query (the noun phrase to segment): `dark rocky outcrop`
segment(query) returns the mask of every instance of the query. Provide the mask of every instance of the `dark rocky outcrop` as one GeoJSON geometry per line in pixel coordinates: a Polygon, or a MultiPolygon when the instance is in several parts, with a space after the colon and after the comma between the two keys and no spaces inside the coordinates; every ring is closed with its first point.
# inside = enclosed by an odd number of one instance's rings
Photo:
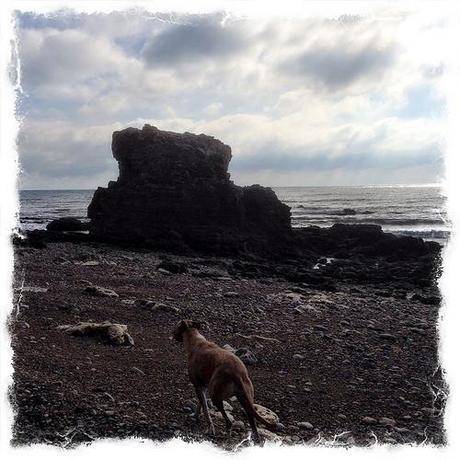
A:
{"type": "MultiPolygon", "coordinates": [[[[44,249],[49,242],[106,242],[131,247],[154,248],[182,254],[207,253],[220,256],[237,255],[242,263],[234,265],[234,272],[252,278],[282,278],[297,283],[303,283],[325,291],[335,291],[334,280],[352,280],[360,282],[401,280],[421,286],[429,286],[435,277],[439,276],[440,244],[416,238],[385,233],[379,225],[348,225],[338,223],[329,228],[311,227],[293,229],[290,223],[290,208],[278,200],[272,189],[257,185],[238,187],[231,181],[227,170],[231,157],[230,147],[209,136],[166,132],[145,124],[142,130],[129,128],[113,133],[112,151],[120,169],[119,180],[110,182],[107,188],[98,188],[87,211],[90,218],[89,234],[73,230],[81,229],[84,224],[74,219],[60,219],[49,224],[47,230],[36,230],[26,233],[27,238],[16,237],[12,241],[17,245],[44,249]],[[328,263],[327,258],[335,259],[334,263],[328,263]]],[[[189,268],[165,261],[157,268],[168,273],[187,273],[189,268]]],[[[203,277],[220,277],[227,275],[221,271],[208,269],[199,273],[203,277]]]]}
{"type": "Polygon", "coordinates": [[[71,217],[61,217],[63,218],[56,219],[50,222],[46,227],[47,230],[60,232],[65,231],[84,231],[88,230],[88,224],[81,222],[79,219],[71,217]]]}
{"type": "Polygon", "coordinates": [[[119,165],[119,179],[115,182],[110,182],[107,188],[98,188],[88,209],[88,216],[91,220],[90,233],[94,238],[125,244],[136,244],[165,249],[185,251],[189,249],[223,254],[249,251],[275,253],[288,247],[292,234],[289,207],[280,202],[272,190],[258,185],[240,187],[233,184],[227,171],[231,156],[231,148],[210,136],[186,133],[180,134],[163,131],[146,124],[142,130],[129,128],[113,133],[112,152],[119,165]]]}
{"type": "Polygon", "coordinates": [[[309,227],[298,229],[294,232],[296,247],[306,251],[311,251],[315,254],[329,257],[344,258],[356,257],[383,258],[390,260],[407,260],[440,254],[440,245],[434,242],[424,241],[423,239],[406,236],[397,236],[390,233],[383,232],[382,227],[378,225],[363,225],[335,224],[329,228],[309,227]]]}

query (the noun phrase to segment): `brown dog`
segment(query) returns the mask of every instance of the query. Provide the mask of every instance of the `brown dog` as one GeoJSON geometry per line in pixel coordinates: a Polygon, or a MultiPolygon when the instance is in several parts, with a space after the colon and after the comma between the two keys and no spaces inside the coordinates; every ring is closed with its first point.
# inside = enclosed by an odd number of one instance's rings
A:
{"type": "Polygon", "coordinates": [[[198,417],[203,407],[208,424],[210,434],[215,434],[214,426],[210,417],[205,394],[206,387],[212,403],[218,408],[224,418],[228,431],[232,424],[224,408],[223,401],[235,395],[247,415],[255,442],[260,441],[255,420],[260,422],[270,429],[276,429],[276,425],[267,421],[258,414],[254,407],[254,389],[246,368],[242,361],[233,353],[223,349],[214,343],[206,340],[199,330],[201,326],[197,321],[183,320],[177,324],[173,334],[175,340],[183,343],[187,353],[189,378],[195,389],[198,399],[198,404],[195,416],[198,417]]]}

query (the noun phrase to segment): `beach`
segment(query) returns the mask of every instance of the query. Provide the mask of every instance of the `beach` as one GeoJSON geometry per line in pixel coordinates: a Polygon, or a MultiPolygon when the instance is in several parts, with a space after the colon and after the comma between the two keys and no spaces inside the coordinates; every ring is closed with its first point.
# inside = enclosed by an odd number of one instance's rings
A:
{"type": "Polygon", "coordinates": [[[210,440],[231,450],[247,437],[248,426],[240,426],[244,418],[237,403],[231,403],[237,427],[229,437],[216,414],[217,435],[214,439],[205,434],[205,420],[197,424],[191,419],[195,395],[186,373],[186,359],[182,346],[172,340],[172,330],[179,319],[192,318],[206,321],[202,333],[209,339],[247,354],[249,371],[255,387],[255,402],[275,412],[284,428],[275,435],[260,429],[265,439],[280,440],[288,444],[304,443],[315,444],[335,439],[338,444],[357,445],[416,443],[445,443],[442,418],[446,392],[439,363],[437,323],[440,301],[435,282],[436,260],[425,256],[425,274],[419,262],[363,258],[344,269],[344,259],[320,260],[303,277],[286,274],[298,268],[298,261],[269,261],[254,257],[186,256],[144,249],[122,248],[101,242],[49,242],[41,249],[18,243],[15,247],[15,306],[10,320],[14,356],[14,384],[11,398],[16,412],[13,442],[18,445],[41,442],[65,447],[106,437],[141,437],[164,440],[176,436],[191,440],[210,440]],[[113,346],[88,338],[71,336],[57,327],[84,321],[109,321],[126,324],[135,346],[113,346]],[[113,290],[117,296],[95,296],[87,286],[98,286],[113,290]],[[313,272],[322,274],[323,282],[314,284],[313,272]],[[420,273],[409,276],[410,268],[420,273]]]}

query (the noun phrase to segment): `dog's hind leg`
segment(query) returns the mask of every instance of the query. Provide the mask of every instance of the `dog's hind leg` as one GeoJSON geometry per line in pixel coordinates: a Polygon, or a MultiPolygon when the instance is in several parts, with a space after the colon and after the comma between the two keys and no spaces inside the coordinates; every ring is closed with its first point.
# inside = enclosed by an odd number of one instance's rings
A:
{"type": "Polygon", "coordinates": [[[254,410],[253,405],[254,391],[252,383],[250,380],[246,380],[245,385],[242,384],[236,394],[238,400],[243,408],[250,425],[252,432],[252,436],[255,443],[258,444],[261,442],[260,436],[258,432],[255,418],[253,412],[254,410]]]}
{"type": "Polygon", "coordinates": [[[194,412],[193,416],[197,422],[198,420],[202,410],[202,405],[200,400],[198,400],[198,401],[195,412],[194,412]]]}
{"type": "Polygon", "coordinates": [[[231,431],[232,423],[226,412],[224,408],[223,401],[234,395],[235,387],[229,376],[225,370],[221,369],[217,369],[214,374],[209,384],[208,389],[211,400],[223,416],[226,426],[227,431],[231,431]]]}
{"type": "Polygon", "coordinates": [[[222,415],[225,421],[227,432],[231,431],[232,423],[226,412],[224,408],[223,401],[221,400],[215,400],[213,399],[212,401],[214,405],[215,405],[222,415]]]}
{"type": "MultiPolygon", "coordinates": [[[[215,435],[215,431],[214,426],[209,413],[209,410],[205,393],[205,389],[202,387],[195,387],[195,388],[199,403],[203,409],[205,417],[208,423],[208,430],[210,434],[215,435]]],[[[197,409],[198,411],[198,406],[197,409]]]]}
{"type": "Polygon", "coordinates": [[[260,436],[258,432],[256,422],[254,417],[250,411],[246,409],[246,407],[242,403],[243,409],[244,409],[252,431],[252,435],[253,439],[256,444],[260,444],[261,441],[260,436]]]}

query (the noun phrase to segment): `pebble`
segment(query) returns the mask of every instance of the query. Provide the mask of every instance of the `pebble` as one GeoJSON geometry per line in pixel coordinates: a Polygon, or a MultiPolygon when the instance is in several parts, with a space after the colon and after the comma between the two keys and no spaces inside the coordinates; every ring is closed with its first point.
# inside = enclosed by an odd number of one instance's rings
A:
{"type": "Polygon", "coordinates": [[[293,359],[298,360],[303,360],[307,357],[304,355],[302,355],[297,353],[293,355],[293,359]]]}
{"type": "Polygon", "coordinates": [[[93,295],[101,297],[119,297],[117,293],[114,291],[110,289],[98,286],[89,286],[85,288],[85,292],[87,292],[93,295]]]}
{"type": "Polygon", "coordinates": [[[240,420],[233,422],[232,427],[233,430],[241,431],[245,430],[245,425],[243,421],[238,421],[240,420]]]}
{"type": "Polygon", "coordinates": [[[169,305],[162,303],[156,303],[151,309],[152,312],[165,312],[178,313],[180,312],[179,308],[175,307],[176,306],[169,305]]]}
{"type": "Polygon", "coordinates": [[[278,442],[282,440],[282,438],[278,435],[264,428],[258,428],[259,435],[268,441],[274,442],[278,442]]]}
{"type": "Polygon", "coordinates": [[[229,412],[232,412],[233,410],[233,406],[229,403],[227,401],[223,401],[223,405],[225,410],[229,412]]]}
{"type": "Polygon", "coordinates": [[[397,442],[394,438],[390,437],[384,437],[383,440],[383,442],[387,443],[396,444],[397,442]]]}
{"type": "Polygon", "coordinates": [[[142,375],[145,375],[145,372],[138,368],[133,366],[132,369],[133,370],[138,373],[142,375]]]}
{"type": "Polygon", "coordinates": [[[298,422],[297,425],[299,428],[308,430],[312,430],[314,427],[311,423],[307,422],[298,422]]]}
{"type": "Polygon", "coordinates": [[[374,418],[369,416],[362,417],[362,422],[366,424],[376,424],[377,422],[378,421],[374,418]]]}
{"type": "Polygon", "coordinates": [[[390,426],[393,427],[396,425],[396,421],[394,419],[386,417],[381,417],[379,420],[379,424],[386,426],[390,426]]]}
{"type": "Polygon", "coordinates": [[[235,351],[236,355],[240,358],[243,363],[249,365],[253,365],[257,364],[258,361],[256,357],[252,351],[246,348],[240,348],[235,351]]]}
{"type": "Polygon", "coordinates": [[[407,433],[411,432],[410,431],[410,429],[403,427],[395,427],[395,431],[402,434],[407,433]]]}

